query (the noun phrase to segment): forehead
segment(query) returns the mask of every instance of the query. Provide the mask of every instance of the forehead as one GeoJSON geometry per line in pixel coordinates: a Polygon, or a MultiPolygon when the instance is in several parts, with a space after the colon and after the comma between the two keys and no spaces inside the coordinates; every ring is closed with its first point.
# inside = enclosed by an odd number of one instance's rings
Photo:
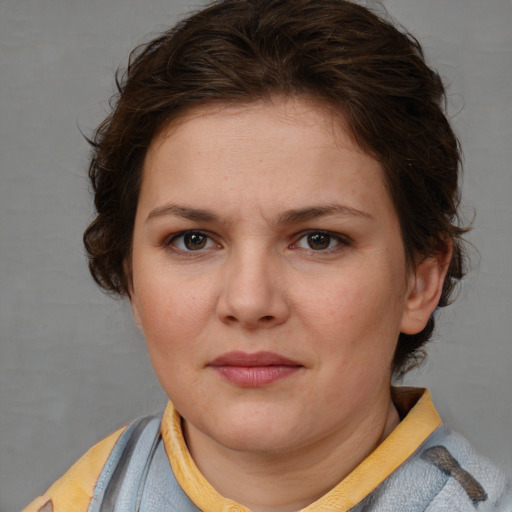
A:
{"type": "Polygon", "coordinates": [[[180,111],[178,115],[162,125],[153,138],[148,149],[148,153],[152,152],[169,138],[177,139],[183,136],[182,132],[187,131],[187,139],[191,133],[195,133],[194,144],[198,147],[207,144],[211,137],[227,134],[223,129],[238,126],[238,132],[240,136],[250,133],[255,145],[259,139],[254,137],[254,133],[258,127],[264,126],[268,129],[272,124],[276,135],[275,129],[280,125],[284,128],[288,125],[305,132],[313,129],[328,136],[342,144],[347,136],[351,139],[351,134],[343,114],[330,107],[326,102],[310,97],[274,96],[270,98],[245,102],[226,103],[218,102],[206,103],[180,111]]]}
{"type": "Polygon", "coordinates": [[[297,98],[275,98],[271,101],[261,101],[240,105],[210,105],[190,110],[168,124],[151,143],[144,164],[142,191],[142,199],[152,195],[152,202],[166,201],[165,194],[174,200],[181,194],[194,194],[187,200],[199,200],[213,204],[218,207],[232,203],[238,206],[245,203],[262,208],[300,208],[304,202],[334,202],[338,200],[362,202],[384,195],[389,199],[383,178],[381,165],[356,145],[342,115],[321,103],[297,98]],[[219,204],[219,193],[224,199],[219,204]]]}
{"type": "MultiPolygon", "coordinates": [[[[291,142],[291,128],[295,131],[295,137],[302,135],[311,142],[314,135],[323,144],[327,143],[340,147],[348,147],[352,150],[365,154],[364,150],[359,147],[341,109],[336,109],[326,101],[310,96],[278,96],[247,102],[224,103],[220,102],[208,103],[185,109],[166,123],[157,131],[148,148],[144,162],[144,171],[149,167],[148,162],[165,142],[169,145],[169,139],[173,139],[181,146],[185,140],[191,144],[186,144],[187,149],[193,144],[198,151],[202,146],[206,147],[211,140],[230,133],[224,130],[236,128],[240,138],[249,136],[255,148],[261,141],[261,137],[253,137],[258,128],[271,129],[277,145],[287,141],[291,142]]],[[[304,147],[304,153],[309,148],[304,147]]]]}
{"type": "MultiPolygon", "coordinates": [[[[364,149],[360,148],[353,134],[342,108],[338,107],[327,100],[307,94],[301,95],[282,95],[276,94],[266,98],[243,102],[238,101],[232,102],[213,101],[180,110],[178,114],[162,125],[157,131],[150,144],[149,149],[162,142],[167,138],[179,133],[184,128],[190,130],[191,123],[198,128],[202,125],[219,126],[230,118],[230,123],[235,123],[237,118],[245,118],[252,117],[252,125],[246,125],[247,130],[258,121],[273,122],[277,121],[283,124],[296,125],[306,131],[316,129],[324,135],[331,136],[332,140],[341,145],[349,144],[362,152],[367,153],[364,149]]],[[[195,143],[202,143],[202,140],[196,140],[195,143]]]]}

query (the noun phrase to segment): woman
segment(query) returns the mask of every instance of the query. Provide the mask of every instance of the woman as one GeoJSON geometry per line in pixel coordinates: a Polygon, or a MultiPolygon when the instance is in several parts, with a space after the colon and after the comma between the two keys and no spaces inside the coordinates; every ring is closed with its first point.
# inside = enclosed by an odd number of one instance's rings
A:
{"type": "Polygon", "coordinates": [[[359,5],[339,0],[225,0],[208,7],[133,53],[112,113],[96,131],[90,170],[98,215],[84,235],[93,277],[104,289],[130,298],[136,323],[145,335],[155,373],[171,401],[162,418],[140,419],[98,444],[26,510],[179,510],[325,511],[330,510],[502,510],[506,505],[506,482],[499,470],[473,452],[465,440],[442,425],[426,390],[391,388],[391,375],[402,375],[417,361],[434,328],[434,310],[447,304],[464,267],[461,235],[465,232],[457,217],[460,156],[458,143],[441,108],[445,90],[438,75],[425,64],[419,42],[359,5]]]}

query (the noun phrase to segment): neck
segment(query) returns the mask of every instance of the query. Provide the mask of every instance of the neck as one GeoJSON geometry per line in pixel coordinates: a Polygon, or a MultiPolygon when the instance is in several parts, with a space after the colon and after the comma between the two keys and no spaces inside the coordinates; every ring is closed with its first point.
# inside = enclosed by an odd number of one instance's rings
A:
{"type": "Polygon", "coordinates": [[[321,497],[338,484],[388,436],[400,421],[398,413],[391,400],[382,409],[348,431],[336,432],[313,444],[298,449],[292,452],[278,453],[240,452],[214,443],[188,423],[184,423],[184,432],[190,452],[203,475],[220,494],[242,504],[254,512],[291,512],[303,509],[321,497]]]}

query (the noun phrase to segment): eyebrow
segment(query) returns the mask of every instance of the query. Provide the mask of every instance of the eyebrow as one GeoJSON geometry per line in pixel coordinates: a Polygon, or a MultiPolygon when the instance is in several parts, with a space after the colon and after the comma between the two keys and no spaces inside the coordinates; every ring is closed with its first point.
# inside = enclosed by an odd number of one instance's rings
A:
{"type": "Polygon", "coordinates": [[[335,204],[328,204],[290,210],[285,212],[279,216],[279,223],[286,224],[291,224],[310,220],[322,217],[333,215],[356,217],[359,217],[374,221],[374,217],[368,213],[345,205],[335,204]]]}
{"type": "Polygon", "coordinates": [[[184,206],[173,204],[167,204],[153,209],[149,214],[146,221],[165,216],[175,216],[194,221],[213,222],[218,220],[218,217],[211,211],[204,209],[200,209],[184,206]]]}
{"type": "MultiPolygon", "coordinates": [[[[358,217],[374,221],[374,217],[368,213],[345,205],[335,204],[328,204],[289,210],[279,215],[277,224],[293,224],[331,215],[358,217]]],[[[177,216],[191,221],[210,222],[219,222],[219,217],[209,210],[205,209],[199,209],[181,205],[171,204],[167,204],[153,209],[147,217],[147,221],[156,218],[167,216],[177,216]]]]}

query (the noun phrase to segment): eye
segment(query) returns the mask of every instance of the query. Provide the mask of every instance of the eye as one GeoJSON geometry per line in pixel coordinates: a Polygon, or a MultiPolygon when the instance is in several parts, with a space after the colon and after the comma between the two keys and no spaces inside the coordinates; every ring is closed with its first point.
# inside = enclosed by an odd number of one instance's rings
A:
{"type": "Polygon", "coordinates": [[[334,249],[341,245],[348,245],[348,241],[340,235],[322,231],[310,231],[302,236],[294,245],[294,247],[304,249],[316,251],[327,251],[330,249],[334,249]]]}
{"type": "Polygon", "coordinates": [[[211,248],[217,245],[208,235],[200,231],[186,231],[173,236],[168,243],[175,248],[182,251],[188,252],[211,248]]]}

